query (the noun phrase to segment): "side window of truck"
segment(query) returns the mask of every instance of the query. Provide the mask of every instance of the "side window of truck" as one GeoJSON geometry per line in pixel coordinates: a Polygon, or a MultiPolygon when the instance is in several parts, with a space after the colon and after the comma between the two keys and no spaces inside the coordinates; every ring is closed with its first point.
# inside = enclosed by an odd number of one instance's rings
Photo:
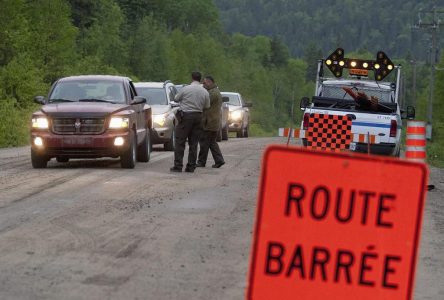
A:
{"type": "Polygon", "coordinates": [[[131,100],[134,99],[134,98],[137,94],[132,82],[129,82],[129,88],[130,92],[131,100]]]}
{"type": "Polygon", "coordinates": [[[172,86],[170,87],[169,88],[169,95],[170,101],[174,101],[175,99],[176,93],[177,95],[177,90],[172,86]]]}

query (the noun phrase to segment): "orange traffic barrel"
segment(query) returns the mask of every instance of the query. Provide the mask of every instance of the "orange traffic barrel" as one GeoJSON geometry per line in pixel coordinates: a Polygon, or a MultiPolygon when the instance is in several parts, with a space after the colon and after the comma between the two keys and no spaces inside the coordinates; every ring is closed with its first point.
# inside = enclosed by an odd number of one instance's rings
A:
{"type": "Polygon", "coordinates": [[[408,121],[407,124],[406,147],[405,158],[412,160],[425,162],[426,158],[426,122],[420,121],[408,121]]]}

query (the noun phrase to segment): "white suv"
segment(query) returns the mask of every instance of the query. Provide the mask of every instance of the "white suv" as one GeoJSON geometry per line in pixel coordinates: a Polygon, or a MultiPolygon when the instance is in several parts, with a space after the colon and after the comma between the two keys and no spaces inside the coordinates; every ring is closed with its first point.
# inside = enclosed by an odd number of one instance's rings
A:
{"type": "Polygon", "coordinates": [[[174,84],[170,81],[164,82],[139,82],[134,84],[138,94],[139,95],[147,99],[147,103],[151,106],[152,110],[153,129],[152,136],[152,144],[163,144],[166,151],[174,151],[176,143],[175,136],[175,126],[177,121],[175,117],[175,113],[179,105],[174,100],[175,95],[177,94],[177,90],[174,84]]]}
{"type": "Polygon", "coordinates": [[[222,92],[222,95],[229,108],[228,127],[229,132],[236,132],[238,138],[244,137],[248,137],[249,135],[250,116],[249,107],[252,107],[252,104],[244,102],[243,98],[239,93],[229,92],[222,92]]]}

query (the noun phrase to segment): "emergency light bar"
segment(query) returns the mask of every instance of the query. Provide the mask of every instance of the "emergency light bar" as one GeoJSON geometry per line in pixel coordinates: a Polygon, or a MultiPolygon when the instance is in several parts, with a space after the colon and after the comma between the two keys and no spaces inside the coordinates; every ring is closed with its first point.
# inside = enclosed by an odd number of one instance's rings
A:
{"type": "Polygon", "coordinates": [[[394,70],[394,65],[385,53],[381,51],[378,52],[376,60],[369,60],[353,59],[345,58],[344,50],[341,48],[339,48],[329,56],[324,62],[335,77],[342,77],[343,69],[349,69],[349,73],[352,75],[364,76],[368,76],[368,71],[374,71],[375,76],[375,80],[380,81],[382,80],[394,70]]]}

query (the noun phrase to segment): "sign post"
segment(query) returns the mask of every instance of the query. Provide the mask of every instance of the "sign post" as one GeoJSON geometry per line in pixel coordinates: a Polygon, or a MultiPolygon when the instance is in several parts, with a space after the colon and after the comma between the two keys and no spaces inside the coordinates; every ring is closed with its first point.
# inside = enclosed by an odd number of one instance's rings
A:
{"type": "Polygon", "coordinates": [[[423,164],[408,162],[391,158],[323,152],[315,152],[303,149],[273,146],[267,149],[264,159],[247,294],[247,299],[392,299],[412,299],[414,276],[428,173],[427,167],[423,164]]]}

